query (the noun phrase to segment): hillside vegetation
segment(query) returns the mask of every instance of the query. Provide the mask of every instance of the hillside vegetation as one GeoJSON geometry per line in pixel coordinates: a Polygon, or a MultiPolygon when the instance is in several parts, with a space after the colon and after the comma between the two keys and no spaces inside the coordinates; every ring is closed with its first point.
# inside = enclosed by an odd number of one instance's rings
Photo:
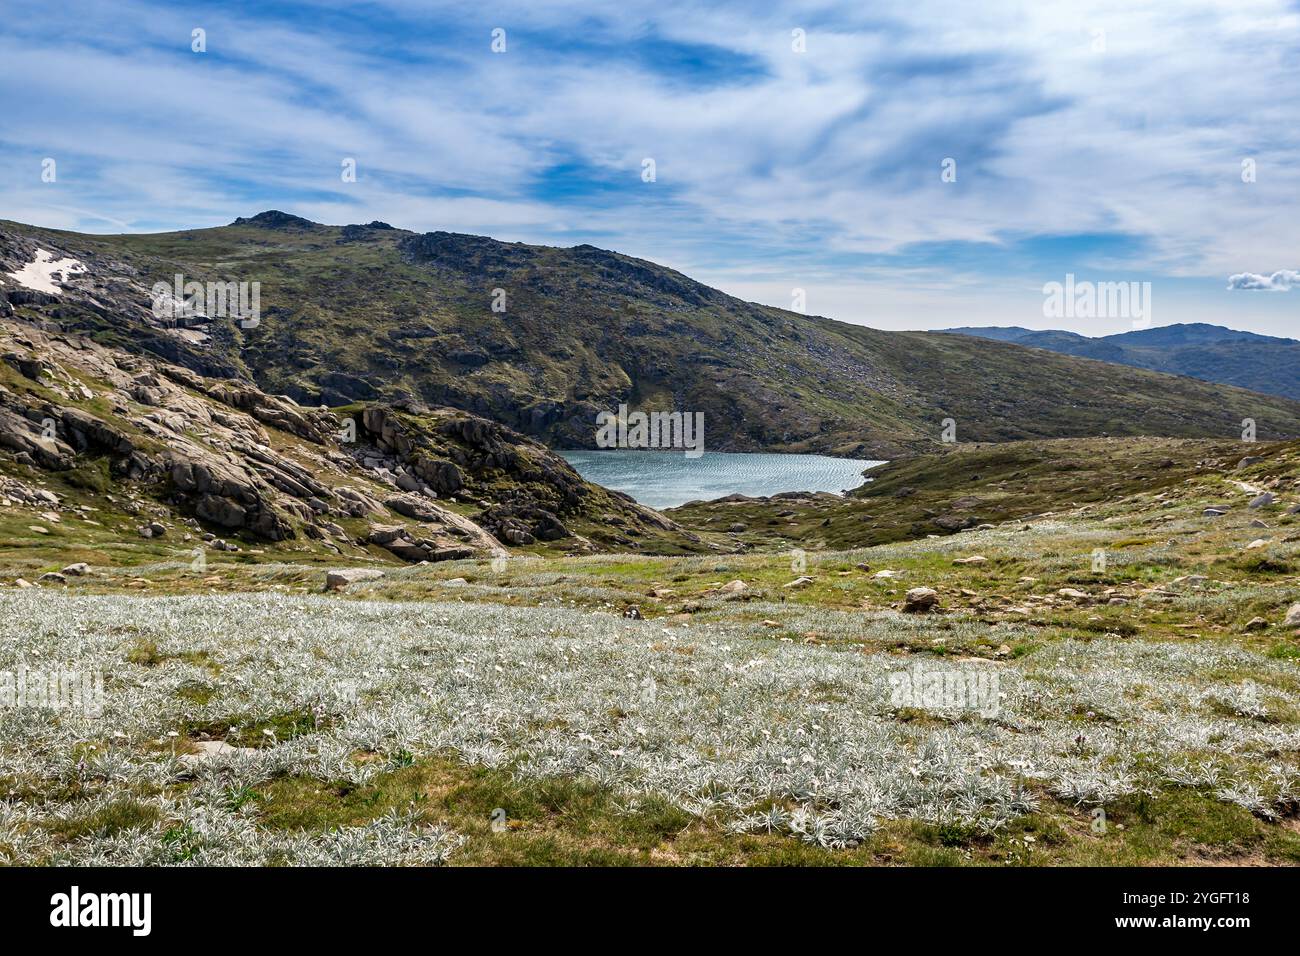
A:
{"type": "Polygon", "coordinates": [[[547,248],[441,232],[420,235],[377,223],[333,228],[272,211],[224,227],[153,235],[87,236],[0,222],[0,272],[32,262],[38,250],[78,260],[86,271],[65,277],[58,296],[2,287],[14,316],[91,335],[104,344],[149,351],[204,374],[247,377],[268,393],[287,395],[304,406],[381,400],[454,407],[488,417],[557,447],[593,447],[596,414],[625,402],[636,408],[701,411],[705,417],[707,449],[817,451],[887,459],[939,440],[945,418],[953,419],[962,441],[997,441],[1110,434],[1232,438],[1245,418],[1256,420],[1260,439],[1300,435],[1300,402],[1197,381],[938,333],[884,332],[744,302],[659,265],[588,246],[547,248]],[[195,281],[258,281],[263,316],[254,329],[217,316],[172,330],[151,315],[149,291],[155,282],[173,283],[176,273],[195,281]]]}

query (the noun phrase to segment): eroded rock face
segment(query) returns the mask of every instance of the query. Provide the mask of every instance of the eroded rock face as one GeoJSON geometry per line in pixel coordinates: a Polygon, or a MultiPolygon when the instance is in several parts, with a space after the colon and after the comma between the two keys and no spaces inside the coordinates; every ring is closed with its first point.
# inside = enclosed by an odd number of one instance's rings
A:
{"type": "Polygon", "coordinates": [[[274,505],[265,485],[255,477],[231,464],[210,457],[200,460],[172,458],[169,473],[173,486],[193,499],[195,512],[199,518],[228,529],[247,530],[259,538],[276,541],[294,537],[295,533],[290,522],[274,505]]]}
{"type": "MultiPolygon", "coordinates": [[[[482,509],[473,521],[498,540],[517,546],[563,540],[574,536],[568,522],[581,513],[594,511],[593,489],[564,460],[536,442],[499,423],[462,411],[421,409],[419,416],[386,405],[368,406],[358,418],[358,441],[352,455],[408,494],[384,500],[389,509],[421,521],[427,521],[425,499],[477,500],[482,509]]],[[[618,527],[622,546],[635,546],[634,538],[651,530],[681,535],[684,540],[700,540],[663,516],[621,495],[599,489],[602,513],[616,512],[602,525],[618,527]]]]}
{"type": "Polygon", "coordinates": [[[408,562],[458,560],[475,557],[481,548],[486,548],[490,546],[486,539],[481,539],[473,544],[454,542],[442,536],[430,536],[425,529],[414,530],[402,525],[375,525],[370,528],[368,541],[386,549],[403,560],[408,562]]]}
{"type": "MultiPolygon", "coordinates": [[[[0,316],[0,359],[22,377],[0,388],[0,473],[8,466],[31,471],[0,476],[25,508],[39,505],[41,472],[76,472],[76,480],[109,495],[108,510],[183,520],[223,541],[242,535],[271,542],[305,538],[334,553],[363,555],[371,542],[344,531],[339,521],[365,518],[384,528],[400,516],[413,526],[381,546],[407,561],[431,561],[506,554],[502,541],[523,546],[571,537],[568,520],[594,499],[600,511],[618,511],[610,525],[631,536],[650,528],[690,536],[656,513],[582,481],[564,461],[543,446],[493,422],[447,408],[429,409],[412,400],[399,408],[377,405],[362,409],[352,427],[329,410],[302,408],[290,397],[269,395],[244,380],[211,378],[153,355],[130,353],[75,335],[0,316]],[[471,518],[454,509],[468,502],[482,510],[471,518]]],[[[131,534],[158,538],[148,521],[131,523],[131,534]]],[[[593,548],[579,537],[578,548],[593,548]]],[[[119,282],[99,275],[96,282],[119,282]]]]}

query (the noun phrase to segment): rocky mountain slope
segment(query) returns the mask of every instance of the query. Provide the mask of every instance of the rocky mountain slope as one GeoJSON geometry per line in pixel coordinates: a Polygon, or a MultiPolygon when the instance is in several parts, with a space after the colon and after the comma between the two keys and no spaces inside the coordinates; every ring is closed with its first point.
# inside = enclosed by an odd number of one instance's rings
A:
{"type": "Polygon", "coordinates": [[[1245,417],[1257,421],[1260,438],[1300,435],[1300,402],[999,343],[932,333],[883,332],[744,302],[656,264],[588,246],[550,248],[440,232],[419,235],[383,224],[328,226],[269,211],[219,228],[150,235],[88,236],[0,221],[0,313],[90,336],[102,344],[147,353],[206,376],[241,379],[310,407],[377,400],[454,407],[487,417],[558,447],[593,447],[596,414],[625,402],[637,408],[704,412],[706,449],[816,451],[888,459],[939,440],[944,418],[955,419],[960,440],[994,441],[1093,435],[1236,436],[1245,417]],[[172,285],[177,274],[186,281],[259,283],[261,312],[255,326],[216,313],[158,318],[151,307],[154,283],[172,285]]]}
{"type": "Polygon", "coordinates": [[[1172,325],[1093,338],[1066,331],[1041,331],[1015,327],[966,327],[943,330],[951,333],[1003,341],[1046,350],[1236,386],[1291,399],[1300,399],[1300,341],[1245,332],[1202,323],[1172,325]]]}
{"type": "Polygon", "coordinates": [[[38,564],[49,550],[101,563],[185,559],[201,570],[210,552],[293,554],[299,559],[428,562],[507,555],[510,548],[584,553],[605,550],[693,551],[707,547],[696,536],[627,498],[583,481],[562,459],[537,442],[496,423],[459,410],[364,403],[336,411],[302,407],[288,397],[268,395],[242,380],[210,378],[160,359],[97,344],[86,338],[5,319],[0,323],[0,547],[31,555],[38,564]]]}

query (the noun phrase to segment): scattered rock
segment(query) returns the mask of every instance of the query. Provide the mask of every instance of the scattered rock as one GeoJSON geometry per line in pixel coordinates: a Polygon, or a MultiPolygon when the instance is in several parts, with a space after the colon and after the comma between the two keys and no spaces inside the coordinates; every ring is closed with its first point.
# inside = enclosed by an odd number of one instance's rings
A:
{"type": "Polygon", "coordinates": [[[748,590],[748,586],[742,581],[738,579],[727,583],[718,589],[720,593],[732,594],[736,594],[744,592],[748,590]]]}
{"type": "Polygon", "coordinates": [[[1272,492],[1264,492],[1252,500],[1249,504],[1249,508],[1256,509],[1269,506],[1274,503],[1275,497],[1272,492]]]}
{"type": "Polygon", "coordinates": [[[786,588],[797,587],[804,587],[814,582],[814,578],[807,576],[801,576],[782,586],[786,588]]]}
{"type": "Polygon", "coordinates": [[[1290,607],[1284,619],[1284,625],[1289,627],[1294,626],[1300,626],[1300,603],[1296,603],[1290,607]]]}
{"type": "Polygon", "coordinates": [[[1245,623],[1244,630],[1249,631],[1254,631],[1266,629],[1270,626],[1268,621],[1261,617],[1256,617],[1245,623]]]}
{"type": "MultiPolygon", "coordinates": [[[[15,580],[15,586],[20,589],[26,589],[34,587],[32,583],[21,578],[15,580]]],[[[1300,605],[1296,606],[1300,608],[1300,605]]]]}
{"type": "Polygon", "coordinates": [[[1056,592],[1059,596],[1078,601],[1086,601],[1090,600],[1090,596],[1085,592],[1072,588],[1061,588],[1056,592]]]}
{"type": "Polygon", "coordinates": [[[643,616],[638,605],[632,605],[624,609],[622,616],[626,619],[635,620],[642,620],[643,616]]]}
{"type": "Polygon", "coordinates": [[[223,741],[196,741],[193,745],[199,752],[180,755],[179,760],[190,768],[218,757],[230,757],[255,753],[255,749],[234,747],[223,741]]]}
{"type": "Polygon", "coordinates": [[[939,600],[938,594],[934,589],[926,587],[918,587],[907,590],[903,609],[904,613],[924,613],[929,611],[937,605],[939,600]]]}
{"type": "Polygon", "coordinates": [[[953,564],[956,565],[979,564],[986,563],[988,559],[982,555],[975,555],[967,557],[954,559],[953,564]]]}
{"type": "Polygon", "coordinates": [[[1217,517],[1227,514],[1227,510],[1222,508],[1212,507],[1208,507],[1203,510],[1202,514],[1206,517],[1217,517]]]}
{"type": "Polygon", "coordinates": [[[338,590],[348,585],[362,581],[378,579],[383,577],[385,572],[379,569],[365,568],[355,568],[351,569],[337,569],[328,571],[326,577],[326,589],[331,590],[338,590]]]}
{"type": "Polygon", "coordinates": [[[66,577],[62,574],[58,572],[48,572],[41,575],[38,579],[38,583],[45,584],[66,584],[66,577]]]}
{"type": "Polygon", "coordinates": [[[61,573],[64,575],[77,576],[83,576],[89,573],[89,565],[84,562],[79,562],[70,565],[62,569],[61,573]]]}
{"type": "Polygon", "coordinates": [[[1244,549],[1249,550],[1262,548],[1272,543],[1272,539],[1255,539],[1255,540],[1246,545],[1244,549]]]}

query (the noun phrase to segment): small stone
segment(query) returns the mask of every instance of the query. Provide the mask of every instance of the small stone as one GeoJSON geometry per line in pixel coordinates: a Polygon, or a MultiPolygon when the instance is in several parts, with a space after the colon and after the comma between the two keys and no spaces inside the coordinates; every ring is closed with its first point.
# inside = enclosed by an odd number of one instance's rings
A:
{"type": "Polygon", "coordinates": [[[635,620],[642,620],[643,618],[639,606],[633,605],[625,609],[622,616],[626,619],[635,620]]]}
{"type": "Polygon", "coordinates": [[[1246,623],[1244,630],[1249,631],[1253,631],[1266,629],[1270,626],[1268,621],[1261,617],[1255,617],[1246,623]]]}
{"type": "Polygon", "coordinates": [[[197,765],[218,757],[230,757],[247,754],[252,754],[256,752],[253,748],[240,748],[232,746],[224,741],[197,741],[192,743],[198,752],[181,755],[179,759],[186,766],[192,768],[197,765]]]}
{"type": "Polygon", "coordinates": [[[953,564],[956,565],[979,564],[986,563],[988,559],[982,555],[975,555],[967,557],[954,559],[953,564]]]}
{"type": "Polygon", "coordinates": [[[740,593],[748,590],[748,586],[741,580],[737,579],[730,582],[719,588],[719,591],[723,593],[734,594],[740,593]]]}
{"type": "Polygon", "coordinates": [[[1249,504],[1250,509],[1256,509],[1269,506],[1274,502],[1275,498],[1272,492],[1264,492],[1252,500],[1249,504]]]}
{"type": "Polygon", "coordinates": [[[906,613],[926,613],[935,607],[939,602],[938,594],[934,589],[926,587],[918,587],[910,589],[906,592],[903,610],[906,613]]]}
{"type": "Polygon", "coordinates": [[[65,584],[66,580],[65,576],[58,572],[48,572],[38,577],[38,583],[47,584],[65,584]]]}
{"type": "Polygon", "coordinates": [[[1257,539],[1247,544],[1245,550],[1250,550],[1262,548],[1272,543],[1272,539],[1257,539]]]}
{"type": "Polygon", "coordinates": [[[1300,626],[1300,603],[1296,603],[1289,608],[1284,620],[1284,625],[1289,627],[1294,626],[1300,626]]]}
{"type": "Polygon", "coordinates": [[[83,576],[89,573],[89,565],[84,562],[79,562],[70,565],[62,569],[61,573],[65,575],[78,576],[83,576]]]}
{"type": "Polygon", "coordinates": [[[160,523],[156,522],[152,522],[147,526],[153,537],[161,537],[165,535],[167,529],[160,523]]]}
{"type": "Polygon", "coordinates": [[[28,529],[33,532],[39,534],[47,535],[51,533],[47,528],[37,525],[29,526],[28,529]]]}
{"type": "Polygon", "coordinates": [[[1060,588],[1056,593],[1060,596],[1068,598],[1072,600],[1081,601],[1088,601],[1090,596],[1086,593],[1074,588],[1060,588]]]}
{"type": "Polygon", "coordinates": [[[805,587],[810,584],[813,583],[814,579],[808,576],[801,576],[782,586],[786,588],[797,587],[805,587]]]}
{"type": "Polygon", "coordinates": [[[362,581],[377,579],[383,577],[385,572],[379,569],[359,568],[352,569],[337,569],[328,571],[326,577],[326,590],[338,590],[348,585],[362,581]]]}
{"type": "MultiPolygon", "coordinates": [[[[20,578],[15,580],[15,586],[20,589],[27,589],[36,586],[24,579],[20,578]]],[[[1300,605],[1296,606],[1300,608],[1300,605]]]]}

